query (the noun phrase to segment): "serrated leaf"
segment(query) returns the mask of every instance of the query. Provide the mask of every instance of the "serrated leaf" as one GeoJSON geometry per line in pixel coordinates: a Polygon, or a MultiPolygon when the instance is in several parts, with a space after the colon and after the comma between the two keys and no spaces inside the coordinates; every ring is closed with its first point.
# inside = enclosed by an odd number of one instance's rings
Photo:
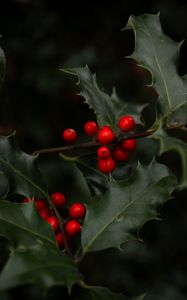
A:
{"type": "Polygon", "coordinates": [[[10,193],[15,193],[27,196],[32,198],[34,196],[40,197],[44,197],[46,193],[46,187],[40,172],[37,167],[37,157],[28,154],[18,149],[15,145],[14,134],[9,136],[0,136],[0,170],[4,173],[7,178],[9,182],[10,188],[10,193]]]}
{"type": "Polygon", "coordinates": [[[167,152],[172,151],[176,152],[180,157],[181,161],[181,168],[182,172],[178,188],[182,188],[180,189],[187,187],[187,144],[181,140],[178,139],[174,137],[168,135],[165,131],[160,129],[151,137],[154,139],[159,140],[160,144],[160,146],[159,155],[163,155],[162,154],[167,152]]]}
{"type": "Polygon", "coordinates": [[[82,241],[83,253],[90,251],[97,251],[102,249],[114,247],[119,248],[121,244],[133,239],[138,239],[138,233],[144,223],[150,219],[154,219],[158,217],[158,211],[163,204],[168,200],[169,196],[176,186],[176,178],[166,166],[152,161],[151,165],[145,166],[139,164],[135,173],[130,179],[129,182],[116,182],[113,178],[111,181],[109,190],[101,197],[95,200],[93,204],[87,206],[87,212],[84,224],[82,228],[82,241]]]}
{"type": "Polygon", "coordinates": [[[92,299],[95,300],[142,300],[144,299],[144,295],[139,296],[135,297],[128,297],[124,295],[120,294],[117,294],[112,292],[108,289],[103,287],[93,286],[92,286],[88,288],[90,288],[90,296],[91,296],[90,300],[92,299]]]}
{"type": "Polygon", "coordinates": [[[4,77],[5,70],[5,66],[6,62],[5,55],[2,49],[0,47],[0,81],[2,81],[4,77]]]}
{"type": "Polygon", "coordinates": [[[12,248],[9,258],[0,276],[0,292],[26,283],[35,283],[43,287],[47,288],[53,285],[60,284],[66,284],[70,290],[72,285],[73,284],[82,278],[77,269],[73,264],[68,256],[60,251],[57,247],[54,233],[50,225],[40,217],[35,207],[34,202],[24,203],[13,203],[8,201],[0,200],[0,236],[4,236],[10,241],[12,248]]]}
{"type": "Polygon", "coordinates": [[[143,109],[145,105],[138,105],[136,106],[129,103],[121,100],[117,95],[114,88],[112,95],[110,97],[108,94],[101,90],[97,83],[95,74],[92,74],[87,66],[83,68],[76,68],[64,70],[66,72],[78,76],[78,83],[77,83],[80,87],[80,94],[82,95],[89,107],[93,109],[96,114],[98,123],[100,126],[108,124],[112,127],[115,132],[117,132],[117,125],[119,117],[126,114],[131,114],[139,124],[140,122],[140,114],[143,109]]]}
{"type": "Polygon", "coordinates": [[[0,203],[0,234],[8,239],[15,247],[24,246],[29,246],[33,245],[37,242],[35,241],[44,242],[47,244],[53,244],[55,247],[55,238],[54,233],[50,225],[45,222],[39,215],[36,210],[34,202],[32,201],[28,203],[18,203],[1,200],[0,203]]]}
{"type": "Polygon", "coordinates": [[[12,252],[8,261],[5,267],[0,275],[0,292],[22,285],[30,283],[33,283],[42,287],[46,289],[55,285],[66,285],[70,291],[72,286],[72,285],[82,279],[82,277],[75,266],[67,255],[61,252],[56,248],[49,246],[47,248],[46,244],[37,244],[33,247],[28,248],[26,247],[22,248],[18,248],[12,252]]]}
{"type": "Polygon", "coordinates": [[[181,44],[174,41],[166,35],[163,32],[160,22],[159,15],[144,14],[139,16],[130,16],[127,25],[125,29],[133,29],[135,36],[135,48],[134,52],[130,57],[137,61],[142,67],[146,68],[151,72],[152,78],[151,84],[159,96],[159,100],[162,111],[163,118],[167,118],[167,121],[173,123],[180,123],[185,124],[187,120],[184,111],[187,111],[187,90],[183,79],[177,72],[177,63],[181,44]]]}

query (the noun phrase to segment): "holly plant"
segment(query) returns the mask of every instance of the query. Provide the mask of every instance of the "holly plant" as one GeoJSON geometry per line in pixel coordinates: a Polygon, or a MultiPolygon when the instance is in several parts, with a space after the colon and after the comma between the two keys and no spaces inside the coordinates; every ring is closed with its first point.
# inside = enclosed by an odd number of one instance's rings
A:
{"type": "MultiPolygon", "coordinates": [[[[133,30],[135,41],[134,51],[130,58],[136,61],[139,67],[148,70],[150,77],[149,88],[153,89],[157,96],[154,108],[153,122],[149,122],[149,109],[152,104],[134,104],[119,98],[115,89],[110,96],[100,88],[96,79],[96,75],[91,72],[88,66],[77,68],[61,70],[71,75],[72,80],[76,83],[83,100],[96,116],[86,122],[83,129],[87,141],[81,144],[79,132],[74,128],[68,128],[63,131],[61,137],[63,146],[37,150],[32,154],[27,154],[15,146],[15,132],[8,136],[0,136],[0,172],[8,184],[0,203],[0,235],[8,240],[10,254],[0,274],[0,292],[6,291],[12,288],[31,283],[38,285],[45,290],[53,286],[60,285],[66,286],[70,295],[73,285],[79,285],[85,292],[88,299],[98,300],[105,299],[109,300],[146,299],[146,293],[133,298],[101,286],[89,285],[85,276],[81,272],[79,266],[88,253],[114,248],[120,252],[130,240],[140,241],[140,229],[149,219],[160,219],[160,210],[163,205],[171,196],[173,191],[187,187],[187,146],[183,140],[176,137],[175,132],[181,131],[184,135],[186,130],[187,100],[187,89],[186,76],[181,77],[177,72],[177,62],[181,44],[174,41],[163,33],[158,15],[145,14],[138,16],[131,16],[124,30],[133,30]],[[62,162],[70,165],[89,189],[89,198],[81,202],[77,201],[69,204],[67,195],[61,191],[48,192],[48,187],[38,166],[38,159],[43,155],[51,154],[60,156],[62,162]],[[159,163],[161,155],[169,151],[176,152],[181,161],[180,174],[176,174],[165,163],[159,163]],[[148,157],[142,162],[140,150],[148,157]],[[19,196],[20,201],[12,201],[12,195],[19,196]],[[149,140],[149,148],[145,142],[149,140]]],[[[5,67],[5,58],[2,50],[0,50],[0,77],[2,81],[5,67]]]]}

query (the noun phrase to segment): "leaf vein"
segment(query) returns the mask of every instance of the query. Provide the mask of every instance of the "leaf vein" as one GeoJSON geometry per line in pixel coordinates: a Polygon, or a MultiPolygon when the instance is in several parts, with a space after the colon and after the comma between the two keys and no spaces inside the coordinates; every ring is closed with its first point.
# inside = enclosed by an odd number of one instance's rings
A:
{"type": "MultiPolygon", "coordinates": [[[[84,247],[84,253],[88,252],[87,251],[93,243],[100,235],[104,230],[110,226],[119,215],[123,213],[126,209],[140,198],[155,185],[156,185],[164,178],[162,178],[157,182],[155,182],[152,184],[135,198],[134,200],[130,201],[127,205],[123,206],[121,210],[108,222],[105,226],[101,228],[99,232],[94,236],[96,237],[93,237],[87,245],[88,246],[84,247]]],[[[130,191],[131,186],[129,186],[128,188],[130,191]]]]}

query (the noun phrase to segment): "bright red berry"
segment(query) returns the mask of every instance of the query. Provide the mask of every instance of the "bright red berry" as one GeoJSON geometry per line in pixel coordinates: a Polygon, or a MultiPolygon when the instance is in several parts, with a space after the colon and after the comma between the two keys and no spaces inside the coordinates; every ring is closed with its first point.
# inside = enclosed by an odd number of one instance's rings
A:
{"type": "Polygon", "coordinates": [[[81,226],[79,222],[76,220],[69,220],[68,222],[67,220],[66,226],[66,230],[67,234],[69,234],[71,236],[78,234],[81,230],[81,226]]]}
{"type": "Polygon", "coordinates": [[[61,232],[57,232],[56,235],[56,241],[58,246],[61,247],[62,247],[64,243],[64,239],[62,233],[61,232]]]}
{"type": "Polygon", "coordinates": [[[128,115],[124,116],[123,116],[119,119],[118,124],[119,127],[122,131],[127,132],[132,131],[130,130],[134,129],[135,125],[135,122],[132,116],[128,115]]]}
{"type": "Polygon", "coordinates": [[[96,123],[97,122],[91,121],[89,121],[85,123],[84,128],[85,133],[89,136],[93,136],[97,133],[98,129],[98,127],[96,123]]]}
{"type": "Polygon", "coordinates": [[[57,231],[59,223],[58,224],[58,220],[55,216],[52,216],[48,217],[46,221],[47,221],[47,223],[51,225],[54,231],[57,231]]]}
{"type": "Polygon", "coordinates": [[[114,133],[110,127],[108,126],[104,126],[100,127],[98,131],[98,135],[97,137],[98,141],[102,144],[107,144],[113,142],[113,141],[115,137],[114,133]]]}
{"type": "Polygon", "coordinates": [[[122,161],[120,162],[128,160],[128,152],[125,150],[120,146],[116,146],[112,153],[113,158],[117,161],[122,161]]]}
{"type": "Polygon", "coordinates": [[[110,156],[111,154],[110,149],[109,148],[105,146],[102,146],[98,148],[97,153],[98,158],[103,159],[104,159],[110,156]]]}
{"type": "Polygon", "coordinates": [[[59,192],[54,192],[56,193],[51,194],[51,197],[53,202],[56,207],[60,208],[66,203],[66,199],[65,195],[59,192]]]}
{"type": "Polygon", "coordinates": [[[26,197],[23,199],[23,203],[27,203],[31,201],[31,199],[26,197]]]}
{"type": "Polygon", "coordinates": [[[64,140],[68,143],[73,143],[75,142],[77,138],[77,134],[75,130],[71,128],[68,128],[63,131],[63,136],[64,140]]]}
{"type": "Polygon", "coordinates": [[[116,166],[116,164],[113,158],[111,156],[105,159],[100,159],[98,162],[98,168],[100,172],[108,174],[109,173],[113,172],[116,166]]]}
{"type": "Polygon", "coordinates": [[[128,150],[128,151],[133,150],[136,148],[136,140],[134,139],[128,139],[130,140],[125,140],[121,142],[121,144],[122,148],[128,150]]]}
{"type": "Polygon", "coordinates": [[[51,214],[51,213],[50,209],[46,207],[46,208],[41,209],[39,212],[40,215],[43,219],[47,220],[51,214]]]}
{"type": "Polygon", "coordinates": [[[82,218],[84,217],[86,212],[86,208],[84,204],[82,203],[80,203],[76,202],[78,203],[74,203],[70,206],[69,210],[69,214],[71,218],[77,219],[82,218]]]}
{"type": "Polygon", "coordinates": [[[47,206],[46,205],[46,204],[44,200],[39,199],[35,198],[34,200],[35,204],[36,207],[38,211],[39,211],[47,206]]]}

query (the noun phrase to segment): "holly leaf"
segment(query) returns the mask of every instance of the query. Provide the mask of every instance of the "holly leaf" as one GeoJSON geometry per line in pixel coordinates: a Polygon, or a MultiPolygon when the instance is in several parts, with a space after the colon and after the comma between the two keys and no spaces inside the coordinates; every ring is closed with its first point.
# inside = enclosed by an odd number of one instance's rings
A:
{"type": "Polygon", "coordinates": [[[34,245],[36,241],[42,242],[48,244],[56,245],[54,233],[50,225],[41,218],[35,208],[34,200],[28,203],[18,203],[1,200],[0,203],[0,234],[8,239],[14,247],[25,246],[30,246],[34,245]]]}
{"type": "Polygon", "coordinates": [[[154,88],[158,95],[163,118],[167,118],[167,122],[174,124],[186,124],[187,104],[187,87],[184,81],[184,78],[180,77],[177,71],[177,63],[181,44],[174,41],[166,35],[163,32],[160,22],[159,15],[144,14],[139,16],[130,16],[125,29],[133,29],[135,37],[135,48],[133,53],[130,57],[138,62],[140,66],[144,67],[150,71],[152,78],[150,85],[154,88]]]}
{"type": "Polygon", "coordinates": [[[0,48],[0,81],[2,81],[4,77],[5,72],[5,68],[6,62],[4,51],[0,48]]]}
{"type": "Polygon", "coordinates": [[[143,295],[135,297],[128,297],[124,295],[120,294],[117,294],[112,292],[108,289],[103,287],[93,286],[89,286],[90,300],[92,299],[95,300],[129,300],[143,300],[145,295],[143,295]]]}
{"type": "Polygon", "coordinates": [[[70,290],[73,284],[82,278],[77,269],[73,264],[68,256],[59,250],[56,244],[55,235],[50,225],[40,217],[35,207],[34,202],[24,203],[13,203],[8,201],[0,200],[0,236],[3,236],[9,240],[11,244],[11,251],[10,256],[0,275],[0,291],[4,291],[11,288],[28,283],[35,283],[45,288],[59,284],[66,284],[70,290]]]}
{"type": "Polygon", "coordinates": [[[0,169],[8,179],[10,188],[9,192],[24,195],[31,198],[34,196],[41,197],[46,197],[46,186],[43,180],[40,172],[37,166],[37,157],[28,154],[16,148],[15,143],[15,134],[8,136],[0,136],[0,169]]]}
{"type": "Polygon", "coordinates": [[[0,275],[0,292],[19,286],[30,283],[38,285],[45,289],[51,287],[55,285],[66,285],[70,291],[73,284],[77,282],[82,279],[82,277],[75,266],[67,255],[63,253],[51,246],[46,247],[46,244],[42,244],[36,243],[36,245],[30,248],[26,247],[22,247],[18,248],[11,252],[10,257],[1,274],[0,275]]]}
{"type": "Polygon", "coordinates": [[[158,211],[163,204],[167,201],[171,193],[177,185],[175,177],[167,167],[154,161],[147,166],[139,164],[135,173],[128,181],[116,181],[111,177],[110,187],[103,196],[96,199],[91,206],[90,203],[87,208],[87,212],[84,224],[82,228],[82,240],[83,254],[90,251],[97,251],[99,250],[113,247],[120,248],[121,244],[133,239],[139,239],[139,232],[144,223],[151,219],[157,219],[159,214],[158,211]]]}
{"type": "Polygon", "coordinates": [[[96,113],[97,119],[99,126],[106,125],[110,125],[115,132],[119,131],[117,126],[119,117],[126,114],[131,114],[139,124],[140,122],[140,114],[143,109],[146,105],[133,105],[125,101],[122,101],[117,95],[114,88],[112,95],[110,96],[102,90],[98,85],[96,79],[96,74],[92,74],[87,65],[86,67],[82,68],[75,68],[64,70],[63,71],[77,76],[78,80],[77,84],[80,88],[80,94],[85,100],[85,101],[89,106],[96,113]]]}
{"type": "Polygon", "coordinates": [[[171,151],[176,152],[179,156],[181,160],[181,177],[179,181],[179,185],[178,188],[181,189],[187,187],[187,144],[181,140],[178,139],[174,137],[168,135],[164,130],[160,129],[151,137],[154,139],[158,140],[160,143],[159,155],[161,155],[167,152],[171,151]]]}

